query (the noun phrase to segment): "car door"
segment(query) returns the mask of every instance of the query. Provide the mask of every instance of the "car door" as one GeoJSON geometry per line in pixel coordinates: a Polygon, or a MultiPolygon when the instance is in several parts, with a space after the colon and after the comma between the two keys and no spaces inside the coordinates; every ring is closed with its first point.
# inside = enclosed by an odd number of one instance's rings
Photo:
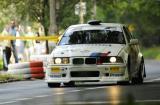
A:
{"type": "Polygon", "coordinates": [[[133,39],[135,39],[131,34],[128,29],[127,27],[123,27],[123,29],[125,33],[127,40],[129,49],[130,63],[130,72],[132,75],[136,73],[138,65],[138,51],[139,53],[138,45],[136,44],[130,44],[130,40],[133,39]]]}

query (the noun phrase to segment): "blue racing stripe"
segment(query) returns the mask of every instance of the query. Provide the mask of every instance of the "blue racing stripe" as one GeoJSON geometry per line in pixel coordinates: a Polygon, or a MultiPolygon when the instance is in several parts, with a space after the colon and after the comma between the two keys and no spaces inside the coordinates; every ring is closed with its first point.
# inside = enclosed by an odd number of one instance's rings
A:
{"type": "Polygon", "coordinates": [[[104,57],[108,56],[111,52],[110,51],[107,53],[102,53],[98,52],[90,53],[92,54],[88,57],[104,57]]]}
{"type": "Polygon", "coordinates": [[[94,53],[90,53],[92,54],[88,57],[96,57],[101,55],[101,53],[97,52],[99,53],[95,52],[94,53]]]}

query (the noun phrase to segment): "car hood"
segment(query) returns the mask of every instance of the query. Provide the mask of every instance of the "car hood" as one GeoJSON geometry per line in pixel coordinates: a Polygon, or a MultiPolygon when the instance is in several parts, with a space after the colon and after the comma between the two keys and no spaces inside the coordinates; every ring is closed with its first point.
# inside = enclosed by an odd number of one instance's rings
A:
{"type": "Polygon", "coordinates": [[[91,44],[93,45],[86,44],[84,45],[72,45],[56,46],[56,47],[51,54],[51,56],[56,57],[75,57],[88,56],[92,57],[97,56],[117,56],[122,49],[123,49],[125,45],[123,44],[109,44],[95,45],[91,44]]]}

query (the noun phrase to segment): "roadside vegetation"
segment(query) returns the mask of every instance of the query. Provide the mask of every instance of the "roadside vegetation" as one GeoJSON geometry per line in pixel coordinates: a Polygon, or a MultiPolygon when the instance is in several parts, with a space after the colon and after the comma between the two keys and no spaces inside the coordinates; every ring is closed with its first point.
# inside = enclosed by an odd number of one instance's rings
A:
{"type": "Polygon", "coordinates": [[[18,81],[23,80],[22,76],[16,76],[8,74],[2,73],[0,73],[0,83],[10,82],[14,81],[18,81]]]}
{"type": "Polygon", "coordinates": [[[3,69],[3,62],[1,58],[0,59],[0,70],[3,69]]]}
{"type": "Polygon", "coordinates": [[[156,47],[144,48],[143,47],[142,52],[143,54],[145,59],[149,59],[160,60],[160,46],[154,46],[156,47]]]}
{"type": "MultiPolygon", "coordinates": [[[[113,22],[118,23],[116,22],[123,23],[129,25],[135,36],[137,36],[142,43],[144,47],[150,47],[153,45],[160,45],[160,26],[159,28],[160,20],[160,1],[158,0],[84,0],[82,1],[86,3],[86,13],[84,16],[84,22],[85,24],[88,20],[95,19],[100,20],[104,22],[109,22],[107,23],[113,22]],[[96,7],[96,9],[93,8],[96,7]]],[[[49,5],[51,1],[47,0],[0,0],[0,18],[1,16],[0,25],[0,32],[2,32],[5,26],[13,19],[17,20],[23,27],[30,25],[36,32],[39,25],[40,24],[44,27],[46,35],[50,34],[51,35],[53,34],[47,32],[50,30],[51,25],[56,25],[57,28],[55,33],[59,33],[60,31],[64,30],[69,26],[73,24],[78,24],[80,20],[78,15],[75,15],[75,5],[79,3],[80,0],[50,0],[54,2],[56,4],[49,5]],[[51,13],[55,13],[57,15],[53,15],[55,20],[54,19],[55,24],[51,23],[53,19],[50,20],[50,12],[50,6],[53,6],[54,12],[51,12],[51,13]]]]}

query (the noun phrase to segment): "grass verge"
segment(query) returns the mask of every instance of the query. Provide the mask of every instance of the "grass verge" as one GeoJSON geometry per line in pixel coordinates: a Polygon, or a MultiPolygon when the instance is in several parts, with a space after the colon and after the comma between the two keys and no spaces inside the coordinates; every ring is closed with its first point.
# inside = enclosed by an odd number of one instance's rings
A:
{"type": "Polygon", "coordinates": [[[23,80],[22,76],[18,76],[7,74],[0,74],[0,82],[3,83],[4,82],[17,81],[23,80]]]}
{"type": "Polygon", "coordinates": [[[144,48],[143,47],[142,52],[144,56],[144,58],[149,59],[160,60],[160,46],[155,46],[157,47],[146,48],[144,48]]]}

